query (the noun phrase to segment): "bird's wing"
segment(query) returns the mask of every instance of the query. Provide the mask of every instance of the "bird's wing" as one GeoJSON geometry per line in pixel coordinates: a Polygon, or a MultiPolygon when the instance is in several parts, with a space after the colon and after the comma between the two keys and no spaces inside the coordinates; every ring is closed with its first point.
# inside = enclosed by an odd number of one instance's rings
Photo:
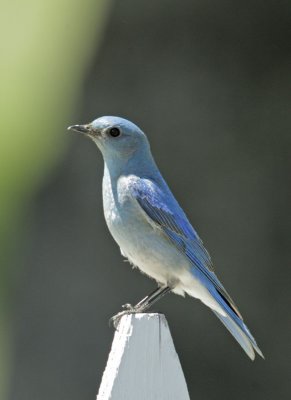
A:
{"type": "Polygon", "coordinates": [[[230,306],[234,309],[237,314],[241,317],[239,312],[233,301],[221,283],[215,275],[213,265],[209,254],[205,248],[201,239],[191,225],[183,211],[178,204],[169,190],[162,191],[156,183],[149,179],[138,179],[130,188],[131,195],[137,202],[152,224],[161,230],[177,249],[180,252],[188,258],[193,266],[193,273],[207,281],[210,281],[230,306]]]}

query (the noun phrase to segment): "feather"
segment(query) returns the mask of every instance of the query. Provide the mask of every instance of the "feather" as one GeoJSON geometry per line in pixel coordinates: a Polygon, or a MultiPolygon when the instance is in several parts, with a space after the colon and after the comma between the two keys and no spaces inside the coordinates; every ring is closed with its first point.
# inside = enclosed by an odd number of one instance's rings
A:
{"type": "Polygon", "coordinates": [[[169,188],[164,188],[163,192],[156,183],[149,179],[137,179],[131,189],[131,193],[147,216],[155,225],[161,229],[165,235],[184,256],[194,265],[193,274],[200,278],[201,274],[210,281],[221,294],[226,298],[238,315],[242,318],[234,302],[214,273],[213,265],[209,254],[203,245],[202,241],[199,237],[197,233],[191,225],[186,216],[172,195],[169,195],[169,188]]]}
{"type": "Polygon", "coordinates": [[[252,360],[256,357],[254,350],[262,357],[264,357],[256,342],[245,324],[239,311],[232,299],[216,276],[214,270],[210,256],[198,235],[191,225],[183,211],[173,197],[169,195],[165,189],[161,191],[158,185],[150,179],[139,179],[134,185],[131,192],[133,196],[137,201],[139,205],[153,224],[158,227],[177,249],[181,253],[191,262],[192,266],[191,270],[193,275],[202,282],[212,296],[222,309],[221,313],[215,310],[212,310],[230,332],[252,360]]]}

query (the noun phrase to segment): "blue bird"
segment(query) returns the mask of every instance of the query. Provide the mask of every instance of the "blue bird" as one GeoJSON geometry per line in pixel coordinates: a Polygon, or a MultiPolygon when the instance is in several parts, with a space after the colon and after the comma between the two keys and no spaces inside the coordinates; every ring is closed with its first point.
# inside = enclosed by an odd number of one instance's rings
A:
{"type": "Polygon", "coordinates": [[[144,312],[169,291],[184,297],[185,293],[200,300],[213,311],[238,342],[250,358],[254,360],[256,351],[261,357],[264,357],[254,338],[245,324],[236,305],[214,272],[212,261],[200,238],[176,200],[162,176],[152,156],[148,139],[141,129],[126,119],[106,115],[86,125],[75,125],[68,128],[86,135],[94,141],[102,153],[104,160],[103,195],[103,205],[106,222],[113,237],[119,246],[122,254],[135,266],[158,283],[158,288],[134,306],[126,303],[125,309],[112,318],[116,327],[121,316],[127,313],[144,312]]]}

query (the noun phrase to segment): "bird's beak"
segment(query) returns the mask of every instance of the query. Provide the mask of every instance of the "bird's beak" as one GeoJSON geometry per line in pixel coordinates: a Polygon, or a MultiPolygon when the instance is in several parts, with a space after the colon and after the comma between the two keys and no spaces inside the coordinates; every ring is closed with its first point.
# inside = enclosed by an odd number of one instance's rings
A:
{"type": "Polygon", "coordinates": [[[89,134],[90,130],[90,126],[89,124],[87,125],[73,125],[68,127],[67,129],[70,130],[76,131],[76,132],[84,134],[89,134]]]}

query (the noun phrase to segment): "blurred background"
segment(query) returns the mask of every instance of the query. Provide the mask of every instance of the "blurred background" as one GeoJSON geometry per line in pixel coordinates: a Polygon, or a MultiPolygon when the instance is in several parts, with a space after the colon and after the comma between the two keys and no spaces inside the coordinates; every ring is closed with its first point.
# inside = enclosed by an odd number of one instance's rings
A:
{"type": "Polygon", "coordinates": [[[212,255],[219,276],[235,300],[267,359],[251,363],[226,330],[209,310],[193,299],[169,295],[155,307],[166,315],[188,384],[191,399],[290,399],[290,329],[290,252],[288,245],[290,234],[290,60],[290,41],[291,3],[283,0],[247,1],[168,1],[126,0],[120,1],[68,0],[41,2],[35,0],[8,2],[1,0],[1,57],[0,220],[0,398],[6,400],[95,399],[113,336],[108,320],[126,302],[136,302],[155,287],[155,283],[124,263],[117,247],[108,233],[103,216],[101,194],[103,162],[94,144],[65,130],[68,125],[87,122],[101,115],[119,115],[134,121],[148,134],[155,158],[164,176],[212,255]]]}

